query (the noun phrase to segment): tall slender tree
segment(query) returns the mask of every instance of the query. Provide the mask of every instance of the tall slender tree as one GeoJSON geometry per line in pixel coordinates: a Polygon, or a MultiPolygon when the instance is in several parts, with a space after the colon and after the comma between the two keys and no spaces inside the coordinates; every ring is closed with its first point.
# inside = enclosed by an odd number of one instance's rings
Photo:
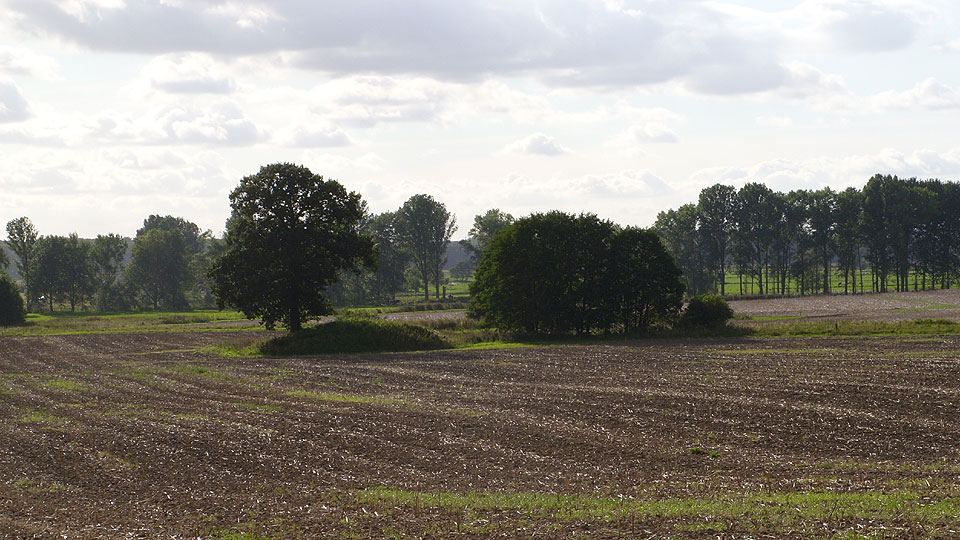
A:
{"type": "Polygon", "coordinates": [[[414,264],[423,281],[424,291],[424,300],[429,300],[429,282],[434,281],[436,296],[440,297],[440,285],[443,267],[446,262],[446,251],[452,235],[457,229],[455,217],[446,208],[444,204],[437,201],[430,195],[418,194],[407,200],[397,213],[398,227],[403,243],[411,255],[414,264]]]}
{"type": "Polygon", "coordinates": [[[7,223],[6,228],[8,236],[7,243],[10,248],[18,258],[17,269],[23,281],[26,295],[26,306],[28,311],[32,311],[36,305],[37,296],[32,283],[32,271],[33,251],[38,239],[38,231],[28,217],[19,217],[7,223]]]}

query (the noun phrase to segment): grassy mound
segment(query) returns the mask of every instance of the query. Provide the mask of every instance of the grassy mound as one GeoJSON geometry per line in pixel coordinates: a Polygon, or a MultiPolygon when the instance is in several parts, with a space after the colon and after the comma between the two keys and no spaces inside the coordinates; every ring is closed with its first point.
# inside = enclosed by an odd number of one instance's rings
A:
{"type": "Polygon", "coordinates": [[[453,348],[452,344],[433,331],[421,326],[392,321],[373,319],[347,319],[336,321],[272,339],[260,345],[260,353],[268,355],[303,355],[341,353],[388,352],[446,349],[453,348]]]}

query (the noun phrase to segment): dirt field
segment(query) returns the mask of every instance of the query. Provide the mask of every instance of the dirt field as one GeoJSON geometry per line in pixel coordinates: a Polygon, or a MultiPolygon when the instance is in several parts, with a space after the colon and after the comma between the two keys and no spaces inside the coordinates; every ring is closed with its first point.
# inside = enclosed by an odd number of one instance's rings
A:
{"type": "Polygon", "coordinates": [[[767,300],[743,300],[730,302],[731,307],[738,313],[753,317],[764,317],[779,318],[783,317],[837,320],[869,320],[898,321],[925,318],[941,318],[960,321],[960,289],[945,290],[913,291],[898,293],[869,294],[857,295],[837,295],[771,299],[767,300]]]}
{"type": "Polygon", "coordinates": [[[67,336],[0,339],[0,538],[669,538],[957,538],[960,525],[960,338],[786,339],[628,342],[623,344],[291,359],[224,358],[198,349],[218,342],[255,339],[255,333],[228,333],[67,336]]]}

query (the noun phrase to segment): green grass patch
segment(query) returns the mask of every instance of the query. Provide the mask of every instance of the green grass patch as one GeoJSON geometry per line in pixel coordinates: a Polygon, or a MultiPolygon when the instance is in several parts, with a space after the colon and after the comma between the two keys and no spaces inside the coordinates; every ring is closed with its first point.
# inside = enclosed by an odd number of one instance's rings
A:
{"type": "Polygon", "coordinates": [[[35,313],[28,314],[25,325],[7,328],[4,334],[8,336],[60,335],[73,335],[115,333],[171,332],[178,332],[188,329],[193,331],[254,330],[263,328],[254,322],[244,325],[219,325],[215,323],[247,321],[241,312],[204,310],[202,311],[173,312],[119,313],[82,313],[60,312],[39,314],[35,313]]]}
{"type": "Polygon", "coordinates": [[[960,509],[960,497],[953,496],[931,499],[913,491],[845,493],[831,492],[807,492],[740,494],[712,497],[656,500],[542,493],[503,493],[485,492],[475,493],[421,492],[384,487],[361,491],[357,497],[364,503],[479,512],[519,511],[534,517],[546,517],[563,520],[615,520],[629,516],[652,517],[679,520],[685,523],[702,522],[707,516],[712,521],[760,522],[773,527],[794,527],[838,518],[876,520],[907,518],[926,521],[954,520],[960,509]]]}
{"type": "Polygon", "coordinates": [[[896,335],[947,335],[960,334],[960,322],[944,319],[918,319],[909,321],[860,321],[856,320],[846,321],[800,322],[773,325],[754,326],[747,329],[752,336],[765,337],[804,336],[873,336],[896,335]]]}
{"type": "Polygon", "coordinates": [[[30,424],[37,424],[55,426],[62,426],[66,423],[66,419],[52,414],[41,411],[31,411],[20,416],[17,420],[21,423],[30,424]]]}
{"type": "Polygon", "coordinates": [[[261,354],[273,356],[309,355],[321,354],[412,351],[450,349],[453,345],[437,333],[421,326],[399,322],[374,319],[348,319],[335,321],[269,340],[260,344],[258,348],[261,354]]]}
{"type": "Polygon", "coordinates": [[[68,392],[83,392],[89,389],[86,385],[71,380],[59,378],[51,379],[43,383],[43,386],[47,388],[68,392]]]}
{"type": "Polygon", "coordinates": [[[688,452],[690,455],[705,456],[712,458],[717,458],[721,455],[719,452],[706,450],[700,447],[693,447],[688,449],[688,452]]]}
{"type": "Polygon", "coordinates": [[[907,308],[898,308],[893,311],[900,312],[913,312],[931,310],[941,310],[956,309],[960,309],[960,306],[955,305],[951,304],[932,304],[923,306],[907,308]]]}
{"type": "Polygon", "coordinates": [[[337,393],[319,393],[307,391],[290,391],[285,393],[287,396],[342,403],[367,404],[392,405],[409,405],[409,403],[395,398],[376,396],[361,396],[337,393]]]}

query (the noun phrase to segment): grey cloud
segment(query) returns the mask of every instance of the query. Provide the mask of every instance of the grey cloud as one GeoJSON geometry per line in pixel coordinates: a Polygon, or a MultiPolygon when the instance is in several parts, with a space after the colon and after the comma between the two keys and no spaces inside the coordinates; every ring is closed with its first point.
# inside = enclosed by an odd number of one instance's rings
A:
{"type": "Polygon", "coordinates": [[[0,80],[0,123],[13,122],[17,122],[25,120],[30,117],[28,103],[17,86],[12,82],[0,80]]]}
{"type": "Polygon", "coordinates": [[[195,79],[167,80],[168,81],[156,80],[151,81],[151,86],[155,89],[170,93],[212,93],[225,94],[232,93],[236,88],[235,83],[230,79],[204,78],[197,78],[195,79]]]}
{"type": "MultiPolygon", "coordinates": [[[[559,0],[468,0],[453,2],[445,0],[318,2],[311,0],[254,0],[163,3],[145,0],[128,0],[123,8],[85,8],[90,12],[80,17],[63,11],[51,0],[7,0],[28,31],[55,35],[94,49],[148,53],[196,51],[229,56],[254,55],[282,51],[292,66],[340,75],[371,74],[425,75],[446,80],[470,81],[494,74],[532,75],[551,85],[606,87],[639,86],[684,78],[692,89],[703,93],[728,94],[768,90],[790,81],[773,54],[754,54],[765,46],[742,39],[702,2],[663,2],[659,0],[635,0],[630,11],[611,2],[559,0]],[[257,9],[270,15],[239,23],[237,13],[257,9]]],[[[222,81],[182,81],[166,88],[175,91],[223,90],[222,81]]]]}
{"type": "Polygon", "coordinates": [[[902,8],[880,5],[875,2],[854,1],[829,5],[842,13],[838,19],[825,25],[825,29],[836,43],[842,47],[855,51],[884,51],[900,49],[912,43],[916,37],[918,27],[912,13],[902,8]]]}

